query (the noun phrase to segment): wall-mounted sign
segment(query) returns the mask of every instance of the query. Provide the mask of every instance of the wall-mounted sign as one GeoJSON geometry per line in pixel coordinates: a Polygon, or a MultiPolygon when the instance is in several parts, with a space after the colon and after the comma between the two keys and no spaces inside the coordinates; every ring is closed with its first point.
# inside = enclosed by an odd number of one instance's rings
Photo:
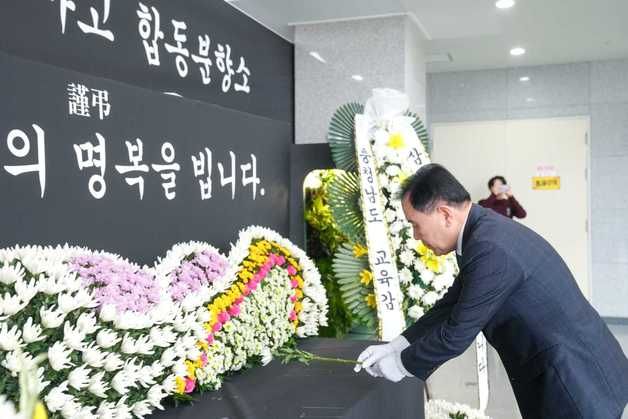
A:
{"type": "Polygon", "coordinates": [[[532,190],[560,190],[560,176],[536,176],[532,178],[532,190]]]}

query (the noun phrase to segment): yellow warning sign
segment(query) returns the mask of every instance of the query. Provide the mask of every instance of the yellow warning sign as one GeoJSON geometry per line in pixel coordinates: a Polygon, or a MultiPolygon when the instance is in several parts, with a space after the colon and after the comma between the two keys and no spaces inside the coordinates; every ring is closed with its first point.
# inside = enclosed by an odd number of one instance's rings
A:
{"type": "Polygon", "coordinates": [[[543,176],[541,177],[532,177],[532,189],[537,190],[560,190],[560,176],[543,176]]]}

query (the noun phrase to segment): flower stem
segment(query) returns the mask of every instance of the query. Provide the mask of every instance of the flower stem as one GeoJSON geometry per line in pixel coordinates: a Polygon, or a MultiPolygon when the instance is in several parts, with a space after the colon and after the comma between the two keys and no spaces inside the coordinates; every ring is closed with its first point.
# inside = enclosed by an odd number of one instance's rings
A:
{"type": "Polygon", "coordinates": [[[361,364],[360,362],[353,360],[343,359],[339,358],[323,357],[315,355],[312,358],[312,360],[315,360],[327,362],[331,362],[347,364],[355,365],[357,364],[361,364]]]}

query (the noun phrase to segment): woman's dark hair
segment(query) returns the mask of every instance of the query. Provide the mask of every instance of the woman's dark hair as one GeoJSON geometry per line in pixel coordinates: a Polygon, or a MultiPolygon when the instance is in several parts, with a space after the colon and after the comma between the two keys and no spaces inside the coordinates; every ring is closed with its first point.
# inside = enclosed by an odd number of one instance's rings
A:
{"type": "Polygon", "coordinates": [[[505,186],[507,184],[506,179],[502,176],[498,175],[491,178],[488,182],[488,186],[489,190],[491,190],[496,180],[500,180],[505,186]]]}
{"type": "Polygon", "coordinates": [[[447,169],[440,165],[432,163],[422,167],[413,175],[404,182],[399,194],[399,198],[409,197],[410,202],[415,210],[425,213],[432,212],[439,201],[444,201],[451,205],[459,205],[471,200],[468,192],[452,174],[447,169]]]}

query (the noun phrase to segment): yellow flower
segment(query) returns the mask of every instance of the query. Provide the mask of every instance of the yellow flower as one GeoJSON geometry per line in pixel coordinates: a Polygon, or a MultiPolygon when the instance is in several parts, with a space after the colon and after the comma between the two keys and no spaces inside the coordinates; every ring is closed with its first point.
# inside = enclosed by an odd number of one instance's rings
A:
{"type": "Polygon", "coordinates": [[[197,367],[195,362],[189,361],[191,360],[186,360],[185,363],[186,367],[187,375],[192,378],[195,377],[195,372],[197,367]]]}
{"type": "Polygon", "coordinates": [[[298,312],[302,311],[302,303],[298,302],[296,302],[294,306],[294,308],[295,312],[300,313],[298,312]]]}
{"type": "Polygon", "coordinates": [[[361,271],[360,276],[360,281],[363,285],[367,286],[372,283],[373,279],[373,277],[372,273],[368,270],[365,269],[361,271]]]}
{"type": "Polygon", "coordinates": [[[365,297],[365,300],[368,306],[372,308],[376,308],[376,301],[375,296],[372,292],[365,297]]]}
{"type": "Polygon", "coordinates": [[[180,394],[183,394],[185,390],[185,384],[186,384],[184,379],[178,376],[177,376],[175,381],[175,385],[176,387],[175,391],[180,394]]]}
{"type": "Polygon", "coordinates": [[[420,257],[422,261],[426,266],[427,268],[435,273],[440,273],[441,271],[441,262],[439,257],[434,255],[429,257],[425,256],[420,257]]]}
{"type": "Polygon", "coordinates": [[[295,294],[298,300],[302,299],[304,295],[302,291],[298,289],[295,292],[295,294]]]}
{"type": "Polygon", "coordinates": [[[242,280],[246,282],[247,282],[253,277],[253,274],[249,271],[245,269],[238,272],[238,277],[242,280]]]}
{"type": "MultiPolygon", "coordinates": [[[[205,352],[208,350],[209,346],[206,340],[199,340],[197,343],[197,348],[205,352]]],[[[207,331],[207,327],[205,327],[206,323],[204,326],[207,331]]],[[[211,330],[211,326],[210,329],[208,330],[211,330]]]]}
{"type": "Polygon", "coordinates": [[[40,400],[35,406],[32,419],[47,419],[48,417],[46,410],[42,402],[40,400]]]}
{"type": "Polygon", "coordinates": [[[443,257],[436,256],[433,251],[423,244],[423,242],[419,242],[416,250],[419,255],[421,260],[427,268],[435,273],[441,273],[441,266],[443,262],[443,257]]]}
{"type": "Polygon", "coordinates": [[[405,147],[405,142],[401,133],[397,132],[396,133],[392,133],[389,135],[389,139],[387,145],[389,147],[396,150],[400,149],[405,147]]]}
{"type": "Polygon", "coordinates": [[[353,248],[353,253],[356,258],[358,258],[364,255],[368,254],[368,249],[360,244],[356,244],[353,248]]]}

